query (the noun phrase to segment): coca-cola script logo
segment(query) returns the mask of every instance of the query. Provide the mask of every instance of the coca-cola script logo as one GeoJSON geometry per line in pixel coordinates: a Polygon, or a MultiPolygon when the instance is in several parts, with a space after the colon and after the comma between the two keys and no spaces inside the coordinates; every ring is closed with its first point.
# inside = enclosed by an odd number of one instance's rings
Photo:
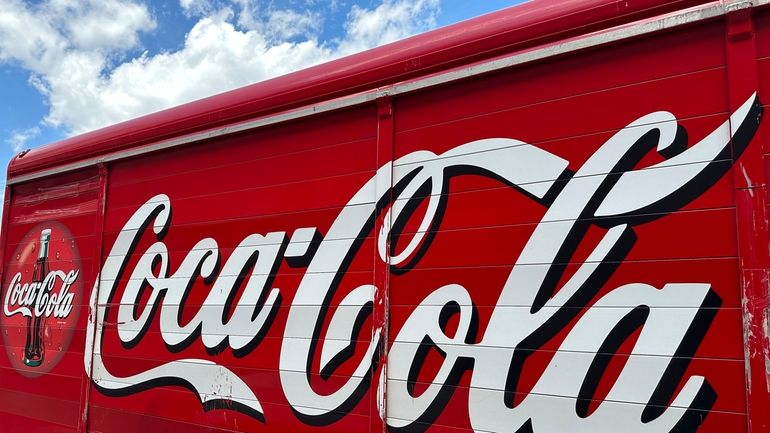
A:
{"type": "Polygon", "coordinates": [[[698,429],[721,389],[712,388],[709,377],[688,372],[684,363],[702,342],[721,300],[710,282],[699,279],[650,284],[645,274],[636,275],[635,281],[605,288],[606,282],[637,242],[636,227],[676,212],[709,189],[731,168],[727,162],[743,153],[758,128],[762,110],[755,94],[719,125],[692,144],[672,113],[659,111],[638,118],[604,142],[573,173],[568,161],[537,146],[507,138],[489,138],[461,144],[440,154],[419,150],[383,165],[350,199],[324,234],[316,227],[263,233],[247,232],[234,251],[225,256],[212,233],[200,232],[201,240],[184,252],[182,261],[172,262],[167,237],[177,229],[172,222],[173,199],[163,193],[149,199],[130,216],[108,251],[93,296],[83,365],[99,391],[112,396],[127,396],[161,386],[180,385],[195,393],[205,409],[230,408],[269,424],[276,406],[262,406],[256,382],[215,358],[227,345],[238,357],[251,353],[271,326],[286,287],[273,287],[270,278],[280,260],[311,256],[289,303],[277,367],[281,389],[295,416],[310,426],[335,423],[360,402],[367,388],[377,392],[379,414],[393,432],[422,432],[441,414],[450,398],[464,398],[471,429],[481,432],[692,432],[698,429]],[[376,256],[394,272],[407,273],[431,246],[430,237],[444,216],[448,177],[471,174],[497,179],[548,208],[529,234],[502,287],[494,309],[484,325],[478,327],[474,293],[460,283],[436,285],[393,331],[392,344],[385,339],[388,324],[374,324],[365,352],[359,351],[353,373],[337,376],[334,389],[320,389],[310,376],[336,373],[340,359],[355,355],[351,348],[363,318],[371,315],[378,287],[367,283],[349,289],[333,312],[326,308],[365,236],[376,235],[376,256]],[[104,345],[119,342],[130,350],[146,337],[152,324],[173,358],[126,375],[105,357],[104,345]],[[513,396],[523,372],[523,360],[572,323],[557,350],[530,390],[515,403],[513,396]],[[613,384],[592,412],[588,406],[597,388],[596,373],[603,370],[609,355],[637,328],[640,332],[613,384]],[[435,376],[416,393],[417,376],[427,357],[427,349],[436,348],[442,356],[435,376]],[[405,234],[401,222],[414,216],[414,201],[429,190],[418,231],[405,234]],[[590,253],[563,282],[563,265],[581,245],[590,253]],[[208,285],[202,305],[190,305],[186,299],[197,280],[208,285]],[[206,360],[177,354],[196,342],[215,354],[206,360]],[[459,316],[453,333],[445,330],[445,310],[459,316]],[[657,151],[665,160],[640,167],[643,156],[657,151]],[[586,236],[588,225],[602,225],[603,235],[597,239],[586,236]],[[382,350],[387,349],[387,367],[372,375],[382,350]],[[470,386],[463,392],[458,385],[462,375],[470,376],[470,386]],[[387,240],[400,237],[406,246],[391,248],[387,240]],[[104,333],[106,323],[114,324],[115,333],[104,333]],[[250,276],[238,298],[242,277],[250,276]],[[151,241],[146,248],[138,248],[142,239],[151,241]]]}
{"type": "Polygon", "coordinates": [[[3,309],[0,319],[4,331],[3,336],[6,351],[13,367],[25,376],[34,377],[50,371],[63,357],[72,338],[83,301],[83,288],[79,253],[73,236],[65,226],[57,222],[46,222],[37,225],[28,232],[17,246],[7,265],[2,289],[3,309]]]}

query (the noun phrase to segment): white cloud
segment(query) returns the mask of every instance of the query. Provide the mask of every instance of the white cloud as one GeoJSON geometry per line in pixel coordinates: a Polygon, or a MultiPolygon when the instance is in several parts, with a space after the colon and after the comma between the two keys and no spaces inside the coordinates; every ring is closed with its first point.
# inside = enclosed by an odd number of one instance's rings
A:
{"type": "Polygon", "coordinates": [[[19,62],[25,68],[38,73],[51,69],[66,49],[67,42],[47,19],[27,9],[25,5],[18,0],[7,0],[0,3],[0,60],[19,62]]]}
{"type": "Polygon", "coordinates": [[[439,0],[424,0],[404,1],[386,0],[376,8],[371,10],[354,5],[348,16],[348,21],[346,25],[347,35],[340,45],[340,52],[345,53],[357,52],[371,47],[398,40],[434,27],[439,10],[439,0]]]}
{"type": "Polygon", "coordinates": [[[83,132],[279,75],[411,35],[434,26],[440,0],[384,0],[377,8],[367,9],[354,5],[348,13],[343,36],[333,41],[318,41],[323,21],[319,11],[307,9],[312,3],[305,3],[305,9],[276,9],[272,3],[249,0],[179,0],[182,11],[198,20],[186,36],[183,46],[179,50],[151,55],[144,53],[132,58],[119,60],[139,46],[141,33],[152,31],[156,25],[146,6],[135,0],[47,0],[37,6],[28,6],[18,0],[0,0],[0,60],[18,63],[31,72],[30,82],[47,98],[50,109],[44,122],[73,133],[83,132]]]}
{"type": "Polygon", "coordinates": [[[323,21],[322,15],[317,11],[304,10],[300,12],[287,9],[269,10],[261,20],[255,20],[253,16],[241,14],[239,18],[239,24],[250,30],[255,30],[263,34],[267,37],[274,41],[283,41],[298,37],[313,38],[320,32],[323,21]]]}
{"type": "Polygon", "coordinates": [[[180,0],[180,6],[186,15],[201,18],[209,17],[225,10],[231,11],[235,18],[233,22],[239,30],[248,31],[257,31],[268,40],[279,43],[299,37],[307,39],[312,39],[318,35],[323,25],[323,15],[313,0],[306,0],[304,8],[292,9],[277,7],[273,1],[247,0],[180,0]],[[314,10],[310,8],[316,6],[314,10]]]}
{"type": "Polygon", "coordinates": [[[25,147],[27,142],[31,139],[39,135],[41,131],[39,127],[33,127],[28,129],[20,131],[12,131],[11,135],[6,141],[12,148],[14,154],[22,151],[25,147]]]}
{"type": "MultiPolygon", "coordinates": [[[[92,1],[77,1],[67,7],[57,14],[74,46],[80,50],[121,49],[129,49],[139,44],[139,31],[147,31],[155,28],[156,24],[149,14],[146,6],[126,1],[92,1]]],[[[63,3],[73,3],[68,1],[63,3]]]]}
{"type": "Polygon", "coordinates": [[[210,0],[180,0],[180,6],[185,14],[189,16],[202,16],[215,11],[217,7],[214,1],[210,0]]]}
{"type": "Polygon", "coordinates": [[[49,0],[30,6],[18,0],[3,0],[0,4],[0,61],[12,62],[30,71],[30,82],[47,100],[50,110],[43,123],[55,126],[61,126],[72,132],[81,132],[93,125],[101,126],[115,117],[108,115],[101,121],[83,123],[79,119],[100,118],[104,107],[98,105],[105,77],[104,73],[110,59],[118,56],[137,46],[139,42],[139,33],[152,30],[156,25],[146,6],[133,0],[49,0]]]}
{"type": "Polygon", "coordinates": [[[57,65],[73,52],[90,51],[115,54],[135,47],[139,43],[138,33],[151,30],[156,26],[146,6],[133,0],[46,0],[34,6],[29,6],[19,0],[3,0],[0,4],[0,60],[9,60],[18,62],[24,67],[36,73],[48,74],[55,72],[57,65]]]}

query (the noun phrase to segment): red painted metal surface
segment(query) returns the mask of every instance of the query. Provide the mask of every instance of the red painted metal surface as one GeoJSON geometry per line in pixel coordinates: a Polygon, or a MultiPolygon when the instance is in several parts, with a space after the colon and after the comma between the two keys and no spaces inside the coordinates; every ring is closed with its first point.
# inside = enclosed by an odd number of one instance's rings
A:
{"type": "MultiPolygon", "coordinates": [[[[383,335],[379,350],[379,358],[377,362],[379,371],[375,371],[375,376],[386,377],[387,373],[387,357],[389,329],[390,305],[390,289],[392,285],[390,277],[389,262],[376,259],[373,266],[375,291],[373,300],[372,323],[372,329],[380,329],[383,335]]],[[[390,97],[384,97],[378,100],[377,151],[377,166],[381,166],[393,160],[394,152],[394,121],[393,102],[390,97]]],[[[371,416],[370,432],[386,431],[387,427],[384,421],[387,410],[387,391],[385,386],[378,386],[377,391],[371,394],[370,414],[380,414],[376,416],[371,416]]],[[[376,226],[384,227],[392,225],[392,219],[385,213],[380,213],[377,219],[376,226]]],[[[392,171],[386,175],[382,185],[387,190],[392,183],[392,171]]],[[[385,197],[385,201],[393,201],[392,191],[385,197]]]]}
{"type": "MultiPolygon", "coordinates": [[[[770,12],[759,8],[415,92],[387,97],[349,108],[13,185],[7,193],[3,224],[0,383],[0,431],[107,432],[168,431],[205,432],[420,432],[587,431],[768,432],[767,408],[767,150],[768,129],[761,104],[770,99],[770,12]],[[44,315],[25,296],[35,284],[20,252],[40,247],[35,242],[44,226],[53,228],[52,242],[72,244],[80,251],[78,316],[45,316],[45,364],[26,367],[25,337],[34,329],[20,318],[44,315]]],[[[33,152],[11,164],[11,177],[183,133],[265,114],[273,101],[276,110],[342,94],[344,82],[356,91],[565,36],[568,23],[578,32],[672,11],[690,4],[587,2],[560,6],[535,4],[505,12],[397,45],[405,53],[385,55],[382,49],[357,58],[371,61],[356,67],[344,60],[303,73],[274,81],[274,94],[261,85],[145,118],[33,152]],[[410,70],[394,70],[408,58],[431,59],[410,70]]],[[[54,253],[48,258],[53,277],[35,293],[64,293],[63,273],[79,261],[54,253]]]]}
{"type": "MultiPolygon", "coordinates": [[[[768,290],[770,282],[770,259],[768,229],[768,217],[767,184],[762,155],[766,152],[764,141],[760,135],[743,159],[738,160],[734,175],[740,263],[743,306],[744,357],[746,361],[747,399],[749,405],[751,431],[767,431],[770,427],[770,415],[766,409],[770,404],[770,337],[768,325],[769,313],[768,290]]],[[[729,87],[731,106],[736,105],[739,95],[758,87],[757,46],[755,20],[751,9],[732,13],[728,18],[727,45],[729,87]]]]}

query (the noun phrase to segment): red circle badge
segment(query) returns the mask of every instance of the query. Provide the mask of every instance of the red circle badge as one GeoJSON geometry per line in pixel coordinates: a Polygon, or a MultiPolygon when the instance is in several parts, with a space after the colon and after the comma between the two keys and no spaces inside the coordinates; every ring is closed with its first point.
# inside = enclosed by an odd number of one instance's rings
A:
{"type": "Polygon", "coordinates": [[[59,222],[45,222],[37,225],[26,234],[17,247],[7,264],[2,292],[3,310],[0,317],[6,351],[13,367],[22,374],[29,377],[35,377],[50,371],[64,356],[75,331],[80,310],[84,304],[84,296],[80,257],[75,240],[67,228],[59,222]]]}

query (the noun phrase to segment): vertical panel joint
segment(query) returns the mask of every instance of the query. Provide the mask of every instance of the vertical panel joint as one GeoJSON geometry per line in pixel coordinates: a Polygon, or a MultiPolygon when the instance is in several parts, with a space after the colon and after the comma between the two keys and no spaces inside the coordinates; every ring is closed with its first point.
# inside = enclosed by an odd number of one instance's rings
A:
{"type": "MultiPolygon", "coordinates": [[[[374,248],[374,278],[375,286],[373,314],[373,332],[379,332],[380,341],[377,364],[378,368],[372,372],[374,376],[372,381],[373,387],[370,417],[370,433],[384,433],[387,429],[386,425],[387,415],[387,352],[388,348],[390,271],[389,254],[381,258],[377,248],[374,248]]],[[[389,95],[385,94],[377,98],[377,164],[376,197],[383,198],[377,205],[377,213],[376,228],[383,228],[384,230],[375,229],[375,237],[381,233],[390,233],[391,224],[390,213],[386,211],[393,201],[393,171],[392,162],[394,158],[394,112],[392,99],[389,95]]],[[[390,239],[385,239],[385,252],[390,250],[390,239]]]]}
{"type": "MultiPolygon", "coordinates": [[[[94,255],[94,272],[95,278],[93,289],[98,292],[91,295],[91,299],[98,300],[93,304],[89,302],[89,310],[88,321],[96,320],[99,296],[98,296],[100,272],[103,254],[104,231],[106,212],[106,208],[108,177],[109,171],[104,163],[98,163],[97,165],[99,180],[97,203],[97,208],[95,218],[95,231],[96,245],[92,254],[94,255]]],[[[95,340],[95,336],[91,335],[90,341],[93,343],[89,346],[84,348],[85,352],[83,357],[89,357],[90,361],[87,365],[88,371],[84,371],[84,383],[82,388],[82,395],[81,399],[82,409],[78,427],[78,432],[86,433],[89,431],[88,427],[90,396],[92,385],[92,380],[91,382],[95,340]]],[[[96,325],[93,328],[94,335],[96,331],[96,325]]]]}
{"type": "Polygon", "coordinates": [[[753,8],[749,7],[739,9],[730,11],[727,15],[728,25],[728,42],[737,42],[754,37],[753,8]]]}
{"type": "MultiPolygon", "coordinates": [[[[770,433],[770,415],[767,410],[770,405],[770,341],[768,337],[768,293],[770,281],[770,237],[768,223],[768,195],[764,159],[766,151],[761,131],[745,149],[733,149],[733,172],[742,308],[747,410],[750,433],[770,433]]],[[[726,63],[728,100],[730,112],[734,112],[742,102],[759,91],[756,37],[753,9],[748,1],[728,5],[726,20],[726,63]]],[[[768,127],[761,123],[761,116],[758,120],[759,128],[768,127]]]]}

